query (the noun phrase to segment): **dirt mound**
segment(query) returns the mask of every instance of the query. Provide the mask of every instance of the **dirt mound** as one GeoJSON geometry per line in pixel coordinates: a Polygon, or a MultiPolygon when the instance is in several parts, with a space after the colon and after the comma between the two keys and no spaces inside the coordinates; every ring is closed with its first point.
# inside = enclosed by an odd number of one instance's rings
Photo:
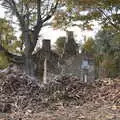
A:
{"type": "Polygon", "coordinates": [[[102,80],[96,81],[93,83],[82,83],[81,84],[80,79],[68,76],[64,76],[58,79],[52,81],[46,84],[41,84],[35,79],[28,76],[15,66],[0,72],[0,112],[4,113],[7,112],[5,113],[11,112],[9,113],[22,112],[19,114],[25,114],[43,112],[48,110],[53,111],[59,110],[59,108],[63,107],[66,111],[70,109],[72,109],[76,106],[84,106],[85,104],[92,103],[93,107],[96,103],[99,106],[106,104],[110,104],[115,107],[116,107],[117,110],[120,110],[120,79],[111,79],[107,78],[102,80]]]}

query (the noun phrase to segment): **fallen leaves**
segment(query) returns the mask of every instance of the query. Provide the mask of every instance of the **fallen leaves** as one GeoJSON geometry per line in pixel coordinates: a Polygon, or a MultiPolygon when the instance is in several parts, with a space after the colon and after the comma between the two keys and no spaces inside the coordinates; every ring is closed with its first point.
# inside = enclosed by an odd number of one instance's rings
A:
{"type": "Polygon", "coordinates": [[[0,85],[0,111],[8,113],[9,112],[14,113],[13,117],[18,116],[23,119],[27,120],[27,118],[31,119],[42,120],[62,120],[60,119],[67,120],[101,120],[110,120],[114,119],[114,117],[120,118],[118,114],[120,113],[120,80],[119,78],[113,79],[107,78],[97,81],[92,82],[94,83],[81,83],[80,79],[68,76],[64,76],[58,79],[49,82],[49,83],[45,84],[41,84],[35,79],[28,76],[21,71],[15,67],[9,70],[7,69],[6,71],[0,72],[0,85]],[[5,110],[8,109],[8,111],[5,110]]]}

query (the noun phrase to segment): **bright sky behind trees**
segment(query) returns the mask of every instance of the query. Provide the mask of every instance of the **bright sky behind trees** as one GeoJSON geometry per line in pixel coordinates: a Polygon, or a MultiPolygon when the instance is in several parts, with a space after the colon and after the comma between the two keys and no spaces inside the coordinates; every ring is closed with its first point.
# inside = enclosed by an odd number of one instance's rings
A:
{"type": "MultiPolygon", "coordinates": [[[[55,29],[50,26],[47,26],[43,28],[42,29],[40,33],[40,37],[41,36],[40,40],[44,38],[46,39],[50,39],[53,45],[55,43],[53,42],[57,41],[55,40],[61,36],[66,36],[66,32],[64,30],[60,29],[55,29]]],[[[83,38],[86,36],[87,37],[94,37],[97,32],[99,28],[98,24],[95,22],[94,24],[96,25],[93,27],[93,31],[88,30],[82,31],[79,27],[75,26],[70,28],[68,28],[68,30],[73,31],[74,31],[74,36],[78,43],[79,41],[82,42],[83,42],[83,38]]],[[[0,18],[4,18],[6,17],[5,14],[5,9],[0,6],[0,18]]],[[[16,34],[18,36],[21,34],[18,27],[15,25],[14,24],[14,29],[15,27],[17,31],[16,34]]],[[[15,18],[14,19],[15,21],[15,18]]]]}

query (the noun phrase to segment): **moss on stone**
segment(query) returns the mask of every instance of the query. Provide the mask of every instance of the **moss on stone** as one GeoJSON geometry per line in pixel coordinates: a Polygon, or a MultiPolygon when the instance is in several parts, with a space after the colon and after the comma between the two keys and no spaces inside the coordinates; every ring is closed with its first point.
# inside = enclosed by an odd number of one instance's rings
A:
{"type": "Polygon", "coordinates": [[[4,69],[4,68],[8,67],[9,63],[8,58],[5,54],[4,51],[0,51],[0,69],[4,69]]]}

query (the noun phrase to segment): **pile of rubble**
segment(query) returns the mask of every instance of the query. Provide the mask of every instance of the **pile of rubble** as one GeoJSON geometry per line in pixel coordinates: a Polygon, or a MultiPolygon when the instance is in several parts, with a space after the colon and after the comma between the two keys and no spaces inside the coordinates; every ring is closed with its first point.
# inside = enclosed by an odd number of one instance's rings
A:
{"type": "Polygon", "coordinates": [[[58,102],[62,102],[63,106],[80,105],[82,105],[89,102],[98,103],[103,103],[107,101],[107,103],[113,103],[115,106],[120,107],[120,79],[116,79],[112,80],[107,78],[102,80],[96,81],[93,83],[81,83],[80,79],[68,76],[64,76],[58,79],[52,81],[46,84],[43,84],[34,78],[32,78],[23,73],[22,71],[15,66],[0,72],[0,112],[6,112],[25,111],[30,110],[31,112],[35,112],[42,111],[48,109],[48,108],[53,109],[54,104],[58,102]]]}

